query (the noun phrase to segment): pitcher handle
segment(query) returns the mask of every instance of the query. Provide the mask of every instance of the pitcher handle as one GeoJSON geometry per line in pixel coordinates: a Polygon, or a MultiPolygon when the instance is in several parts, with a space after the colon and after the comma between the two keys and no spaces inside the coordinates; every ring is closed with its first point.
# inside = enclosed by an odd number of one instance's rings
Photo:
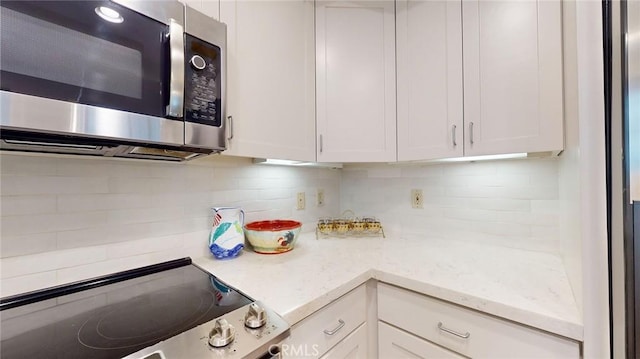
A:
{"type": "Polygon", "coordinates": [[[241,208],[240,210],[241,216],[241,226],[244,226],[245,213],[244,212],[241,208]]]}

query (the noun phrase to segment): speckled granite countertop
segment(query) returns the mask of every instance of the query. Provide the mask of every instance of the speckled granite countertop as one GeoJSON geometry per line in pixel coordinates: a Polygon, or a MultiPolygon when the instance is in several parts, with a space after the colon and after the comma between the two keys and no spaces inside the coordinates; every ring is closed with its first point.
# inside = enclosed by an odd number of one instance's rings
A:
{"type": "Polygon", "coordinates": [[[332,238],[315,240],[315,234],[302,234],[292,252],[276,255],[262,255],[246,250],[238,258],[222,261],[209,257],[193,259],[195,263],[279,313],[293,325],[324,306],[372,278],[454,303],[580,341],[583,337],[583,327],[580,313],[576,305],[561,259],[551,254],[475,244],[471,242],[431,239],[332,238]]]}

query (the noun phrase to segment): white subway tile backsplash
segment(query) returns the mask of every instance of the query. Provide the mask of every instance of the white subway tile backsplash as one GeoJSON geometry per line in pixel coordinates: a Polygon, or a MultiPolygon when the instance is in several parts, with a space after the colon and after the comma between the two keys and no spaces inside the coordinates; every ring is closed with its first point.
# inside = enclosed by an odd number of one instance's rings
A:
{"type": "Polygon", "coordinates": [[[54,160],[53,162],[49,156],[38,157],[15,155],[13,156],[2,156],[0,159],[0,166],[2,170],[2,176],[12,175],[29,176],[43,176],[56,175],[58,166],[54,160]]]}
{"type": "Polygon", "coordinates": [[[1,296],[8,296],[53,286],[58,285],[56,271],[45,272],[32,274],[2,279],[0,279],[0,286],[1,296]]]}
{"type": "Polygon", "coordinates": [[[0,264],[0,278],[7,278],[23,276],[29,274],[51,271],[57,269],[58,261],[57,257],[50,252],[46,252],[15,257],[3,258],[0,264]]]}
{"type": "Polygon", "coordinates": [[[52,233],[55,237],[55,242],[56,244],[53,249],[66,249],[100,245],[116,242],[109,239],[108,233],[110,225],[107,224],[90,228],[67,231],[60,231],[52,233]]]}
{"type": "Polygon", "coordinates": [[[559,213],[561,209],[557,200],[531,200],[531,211],[534,213],[548,213],[555,214],[559,213]]]}
{"type": "Polygon", "coordinates": [[[212,220],[211,206],[242,206],[247,213],[246,221],[280,218],[290,218],[304,221],[303,230],[314,230],[316,218],[336,215],[339,211],[340,187],[340,171],[325,169],[295,168],[253,165],[250,159],[211,156],[186,163],[170,163],[44,155],[4,154],[0,154],[0,196],[2,224],[0,231],[0,296],[12,294],[101,275],[181,257],[207,255],[209,232],[212,220]],[[300,191],[307,191],[308,205],[305,211],[295,211],[295,194],[300,191]],[[314,198],[317,187],[325,190],[326,202],[323,207],[316,207],[314,198]]]}
{"type": "Polygon", "coordinates": [[[481,175],[491,175],[499,173],[496,169],[496,162],[486,162],[481,162],[457,163],[451,163],[447,165],[442,165],[443,175],[450,177],[466,176],[481,175]]]}
{"type": "Polygon", "coordinates": [[[45,232],[47,233],[29,234],[28,235],[12,236],[4,235],[0,236],[0,258],[26,255],[36,253],[54,251],[57,247],[56,232],[45,232]]]}
{"type": "Polygon", "coordinates": [[[29,255],[5,258],[0,263],[0,278],[8,278],[49,271],[61,268],[74,267],[80,265],[100,261],[106,259],[106,251],[105,247],[99,246],[87,247],[40,253],[29,255]]]}
{"type": "MultiPolygon", "coordinates": [[[[479,186],[511,186],[518,187],[523,184],[527,184],[530,183],[531,174],[513,174],[499,173],[499,172],[492,175],[478,175],[473,178],[473,184],[479,186]]],[[[557,181],[552,179],[551,183],[555,183],[557,181]]]]}
{"type": "Polygon", "coordinates": [[[101,177],[105,178],[111,176],[114,171],[113,163],[102,160],[98,163],[96,161],[89,159],[79,159],[76,161],[58,161],[56,168],[56,175],[70,177],[101,177]]]}
{"type": "Polygon", "coordinates": [[[108,177],[108,193],[114,194],[112,193],[120,194],[118,193],[131,194],[149,194],[154,193],[154,189],[160,186],[155,183],[161,181],[161,179],[146,177],[131,177],[122,176],[118,177],[108,177]]]}
{"type": "Polygon", "coordinates": [[[178,257],[206,255],[213,206],[242,206],[246,213],[246,221],[280,218],[288,218],[303,221],[303,231],[314,231],[317,218],[339,216],[345,209],[351,209],[359,216],[374,216],[381,219],[387,233],[393,236],[411,236],[465,239],[518,248],[553,252],[558,250],[558,175],[556,159],[535,159],[489,162],[419,165],[385,165],[347,166],[342,170],[283,167],[255,165],[248,159],[213,156],[181,164],[49,156],[2,154],[0,158],[2,224],[0,242],[0,296],[12,294],[132,268],[178,257]],[[411,209],[410,190],[414,188],[422,189],[424,198],[424,209],[411,209]],[[306,191],[307,207],[303,212],[296,209],[296,192],[306,191]],[[325,206],[315,206],[317,188],[325,190],[325,206]]]}
{"type": "Polygon", "coordinates": [[[464,208],[452,207],[454,208],[445,208],[443,213],[445,217],[463,220],[472,221],[479,221],[496,222],[501,218],[503,214],[498,211],[464,208]]]}
{"type": "Polygon", "coordinates": [[[123,194],[112,193],[108,194],[96,194],[74,195],[61,195],[57,196],[57,211],[62,213],[87,211],[110,210],[128,208],[141,208],[148,207],[150,202],[153,198],[151,194],[139,194],[131,193],[123,194]]]}
{"type": "Polygon", "coordinates": [[[184,207],[178,207],[158,206],[160,207],[149,208],[123,209],[107,211],[107,220],[109,224],[128,224],[139,223],[158,222],[170,220],[180,219],[184,217],[184,207]]]}
{"type": "Polygon", "coordinates": [[[148,254],[133,256],[108,260],[80,265],[75,267],[67,268],[63,268],[56,270],[57,280],[57,284],[67,283],[85,279],[92,278],[116,272],[127,270],[146,265],[152,264],[148,254]]]}
{"type": "Polygon", "coordinates": [[[429,165],[427,166],[421,166],[403,167],[401,171],[402,177],[406,177],[408,178],[413,177],[418,178],[437,177],[441,177],[444,171],[445,165],[429,165]]]}
{"type": "Polygon", "coordinates": [[[99,212],[58,213],[52,214],[39,214],[15,216],[2,216],[2,226],[0,230],[1,237],[40,233],[62,231],[86,228],[90,228],[101,225],[105,220],[105,212],[99,212]]]}
{"type": "Polygon", "coordinates": [[[525,159],[487,162],[416,165],[396,165],[390,171],[386,165],[378,171],[374,165],[362,166],[348,166],[343,170],[341,190],[341,210],[350,209],[359,214],[373,215],[380,218],[386,230],[401,236],[415,236],[465,239],[509,247],[558,253],[559,223],[557,217],[559,209],[558,158],[540,159],[525,159]],[[424,198],[424,209],[411,209],[409,192],[412,188],[422,189],[424,198]]]}
{"type": "Polygon", "coordinates": [[[401,177],[402,172],[401,168],[397,167],[387,166],[389,167],[379,167],[368,169],[367,173],[369,178],[396,178],[401,177]]]}
{"type": "Polygon", "coordinates": [[[182,234],[176,234],[176,235],[157,237],[135,240],[114,244],[107,247],[107,255],[109,259],[113,259],[161,251],[168,250],[168,249],[180,247],[182,240],[182,234]]]}
{"type": "Polygon", "coordinates": [[[91,246],[89,247],[82,247],[56,251],[55,254],[57,262],[56,268],[72,268],[81,265],[102,261],[107,258],[107,246],[91,246]]]}
{"type": "Polygon", "coordinates": [[[14,176],[6,175],[3,170],[2,179],[2,196],[15,195],[33,195],[42,194],[46,195],[57,194],[75,194],[108,193],[108,189],[107,178],[52,176],[26,175],[14,176]]]}
{"type": "Polygon", "coordinates": [[[490,210],[505,211],[530,211],[530,201],[526,200],[514,199],[492,198],[468,198],[465,205],[469,208],[486,209],[490,210]]]}
{"type": "Polygon", "coordinates": [[[37,195],[35,196],[3,196],[1,199],[1,209],[0,213],[4,216],[34,214],[56,213],[57,203],[56,196],[52,195],[49,196],[45,195],[37,195]]]}

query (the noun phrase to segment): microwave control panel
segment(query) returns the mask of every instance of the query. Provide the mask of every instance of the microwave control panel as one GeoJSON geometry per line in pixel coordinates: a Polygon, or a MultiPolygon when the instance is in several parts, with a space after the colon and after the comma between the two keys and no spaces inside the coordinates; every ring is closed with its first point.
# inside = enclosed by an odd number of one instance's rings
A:
{"type": "Polygon", "coordinates": [[[221,53],[220,48],[216,46],[203,41],[190,35],[185,34],[185,44],[186,48],[185,57],[186,62],[185,67],[185,121],[220,127],[221,123],[221,53]]]}

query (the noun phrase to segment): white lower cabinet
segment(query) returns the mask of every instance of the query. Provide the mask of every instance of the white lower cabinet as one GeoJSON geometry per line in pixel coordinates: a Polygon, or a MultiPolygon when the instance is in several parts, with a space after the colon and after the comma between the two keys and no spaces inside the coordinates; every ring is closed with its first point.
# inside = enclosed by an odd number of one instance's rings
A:
{"type": "MultiPolygon", "coordinates": [[[[567,359],[580,358],[580,344],[575,341],[461,307],[447,302],[389,285],[382,283],[378,283],[378,318],[383,321],[423,339],[467,357],[478,358],[543,358],[547,359],[558,358],[567,359]]],[[[387,339],[379,331],[380,357],[385,358],[382,349],[392,345],[391,343],[381,343],[387,339]]]]}
{"type": "Polygon", "coordinates": [[[326,358],[367,358],[367,336],[366,323],[367,315],[366,290],[365,285],[361,285],[305,319],[292,327],[290,337],[282,345],[283,357],[288,358],[319,358],[326,354],[326,358]]]}
{"type": "Polygon", "coordinates": [[[401,359],[410,358],[419,358],[428,359],[432,358],[445,359],[463,359],[464,357],[442,348],[428,341],[416,336],[393,327],[383,322],[378,322],[379,338],[379,358],[387,358],[401,359]]]}
{"type": "Polygon", "coordinates": [[[489,315],[378,281],[376,289],[366,284],[362,285],[317,311],[292,327],[290,337],[281,344],[283,358],[360,359],[385,359],[418,358],[459,359],[465,358],[518,359],[532,358],[541,359],[580,359],[580,342],[489,315]]]}
{"type": "Polygon", "coordinates": [[[329,351],[320,359],[369,359],[367,348],[368,343],[367,332],[367,323],[365,322],[329,351]]]}

